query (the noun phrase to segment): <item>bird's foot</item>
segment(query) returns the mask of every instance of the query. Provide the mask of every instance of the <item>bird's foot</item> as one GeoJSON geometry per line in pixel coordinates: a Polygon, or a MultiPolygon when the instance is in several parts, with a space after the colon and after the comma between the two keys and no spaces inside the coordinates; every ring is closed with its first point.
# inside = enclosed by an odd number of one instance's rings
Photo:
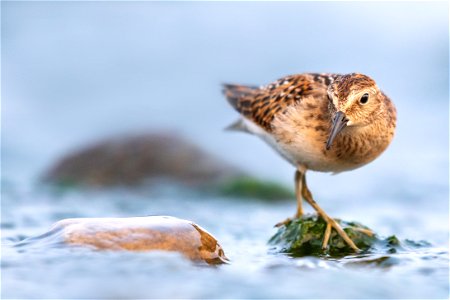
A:
{"type": "MultiPolygon", "coordinates": [[[[328,245],[331,234],[331,229],[334,228],[337,232],[352,249],[356,252],[360,252],[360,250],[349,237],[347,234],[337,222],[333,219],[327,216],[322,216],[327,224],[322,245],[322,249],[326,249],[328,245]]],[[[369,235],[369,231],[372,235],[373,233],[369,230],[365,233],[369,235]]]]}
{"type": "Polygon", "coordinates": [[[301,218],[303,216],[303,212],[301,208],[299,209],[298,209],[296,214],[295,214],[293,218],[288,218],[283,221],[279,222],[278,223],[273,226],[275,227],[280,227],[284,225],[288,225],[290,223],[295,219],[301,218]]]}

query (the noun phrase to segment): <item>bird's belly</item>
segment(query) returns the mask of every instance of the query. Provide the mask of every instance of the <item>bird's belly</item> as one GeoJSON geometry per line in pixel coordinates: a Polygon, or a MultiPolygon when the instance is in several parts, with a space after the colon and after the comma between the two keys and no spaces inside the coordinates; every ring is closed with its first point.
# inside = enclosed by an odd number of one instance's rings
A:
{"type": "Polygon", "coordinates": [[[279,150],[290,162],[296,166],[304,166],[306,169],[323,172],[332,172],[336,173],[351,170],[359,167],[365,164],[365,162],[356,162],[352,160],[340,159],[336,157],[333,153],[325,149],[325,144],[321,145],[311,144],[310,141],[303,140],[300,136],[298,139],[299,143],[294,143],[288,144],[281,142],[278,143],[279,150]]]}
{"type": "Polygon", "coordinates": [[[340,135],[329,151],[325,146],[327,135],[317,136],[313,139],[308,131],[298,132],[292,140],[280,139],[277,140],[277,147],[282,154],[293,164],[297,166],[301,165],[310,170],[338,173],[355,169],[365,165],[377,158],[386,148],[389,144],[389,140],[378,140],[374,138],[366,142],[358,136],[355,137],[340,135]]]}
{"type": "Polygon", "coordinates": [[[338,164],[334,160],[328,157],[324,154],[325,149],[325,145],[318,147],[318,145],[311,144],[311,142],[299,135],[294,142],[288,143],[282,141],[278,141],[278,148],[281,153],[284,153],[284,155],[293,165],[297,166],[301,165],[307,169],[312,170],[326,172],[335,172],[343,166],[338,164]]]}

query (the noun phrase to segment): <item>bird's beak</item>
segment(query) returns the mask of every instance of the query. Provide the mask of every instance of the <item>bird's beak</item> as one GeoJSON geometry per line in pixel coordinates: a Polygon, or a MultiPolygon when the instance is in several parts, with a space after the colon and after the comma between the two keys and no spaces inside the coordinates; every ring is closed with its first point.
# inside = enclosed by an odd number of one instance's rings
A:
{"type": "Polygon", "coordinates": [[[339,111],[335,114],[330,134],[326,144],[326,149],[328,150],[330,149],[333,142],[336,137],[347,125],[348,120],[343,112],[339,111]]]}

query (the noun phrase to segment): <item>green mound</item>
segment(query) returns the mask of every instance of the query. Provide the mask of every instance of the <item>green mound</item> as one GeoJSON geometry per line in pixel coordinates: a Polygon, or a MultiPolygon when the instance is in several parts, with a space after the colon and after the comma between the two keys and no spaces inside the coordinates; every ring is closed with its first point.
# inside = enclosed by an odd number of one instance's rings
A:
{"type": "MultiPolygon", "coordinates": [[[[269,244],[274,246],[273,250],[280,253],[286,253],[293,257],[310,256],[320,256],[341,257],[355,253],[338,234],[334,229],[332,229],[327,249],[322,249],[322,244],[326,227],[325,221],[316,215],[308,215],[293,220],[289,223],[280,227],[275,235],[269,240],[269,244]]],[[[385,238],[381,238],[375,234],[367,234],[369,228],[357,222],[348,222],[336,219],[343,229],[363,253],[394,253],[407,247],[415,246],[418,247],[428,245],[424,241],[412,243],[407,240],[402,244],[395,235],[385,238]]]]}
{"type": "Polygon", "coordinates": [[[266,200],[282,200],[291,198],[295,198],[293,191],[278,183],[270,181],[266,181],[251,177],[244,176],[240,177],[234,178],[222,183],[218,188],[218,192],[221,196],[243,198],[252,198],[266,200]]]}
{"type": "MultiPolygon", "coordinates": [[[[295,198],[293,190],[283,185],[273,181],[263,180],[250,176],[233,176],[213,183],[209,183],[193,185],[185,184],[172,180],[163,181],[163,192],[166,185],[170,185],[175,188],[179,189],[180,193],[193,192],[200,197],[205,197],[216,196],[245,199],[252,199],[272,201],[291,199],[295,198]]],[[[68,191],[79,190],[104,188],[106,187],[94,187],[75,180],[63,179],[56,180],[44,186],[54,193],[62,194],[68,191]]],[[[126,188],[134,190],[147,189],[158,190],[159,184],[157,181],[156,184],[149,181],[150,182],[133,186],[127,185],[107,186],[110,188],[126,188]]]]}

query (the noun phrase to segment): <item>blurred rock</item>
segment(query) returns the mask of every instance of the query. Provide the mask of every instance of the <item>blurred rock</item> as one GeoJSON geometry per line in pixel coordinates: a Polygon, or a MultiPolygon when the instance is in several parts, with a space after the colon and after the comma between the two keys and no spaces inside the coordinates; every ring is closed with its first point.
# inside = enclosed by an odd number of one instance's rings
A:
{"type": "MultiPolygon", "coordinates": [[[[275,251],[288,254],[295,257],[308,256],[320,256],[341,257],[354,254],[354,252],[337,233],[333,228],[327,249],[322,250],[322,243],[326,227],[325,221],[316,215],[306,215],[293,220],[289,223],[280,227],[275,235],[269,240],[269,244],[275,246],[275,251]]],[[[394,236],[382,238],[374,233],[370,234],[371,230],[367,227],[357,222],[348,222],[336,219],[343,229],[363,253],[375,253],[379,254],[394,253],[402,249],[409,247],[420,247],[430,245],[424,241],[413,243],[407,240],[402,243],[394,236]]]]}
{"type": "Polygon", "coordinates": [[[130,251],[167,251],[178,252],[193,261],[203,261],[209,264],[220,264],[228,261],[223,250],[214,237],[201,227],[190,221],[168,216],[150,216],[148,217],[118,218],[83,218],[65,219],[55,223],[48,232],[40,236],[28,239],[18,244],[17,246],[32,245],[50,245],[58,243],[65,245],[88,247],[97,250],[130,251]]]}
{"type": "Polygon", "coordinates": [[[166,180],[189,186],[201,185],[206,186],[220,182],[233,177],[245,175],[243,172],[212,155],[205,152],[195,145],[176,135],[170,134],[145,134],[107,140],[80,150],[66,156],[55,164],[44,176],[45,181],[65,186],[80,185],[98,187],[119,186],[123,185],[128,186],[137,185],[154,180],[166,180]]]}

